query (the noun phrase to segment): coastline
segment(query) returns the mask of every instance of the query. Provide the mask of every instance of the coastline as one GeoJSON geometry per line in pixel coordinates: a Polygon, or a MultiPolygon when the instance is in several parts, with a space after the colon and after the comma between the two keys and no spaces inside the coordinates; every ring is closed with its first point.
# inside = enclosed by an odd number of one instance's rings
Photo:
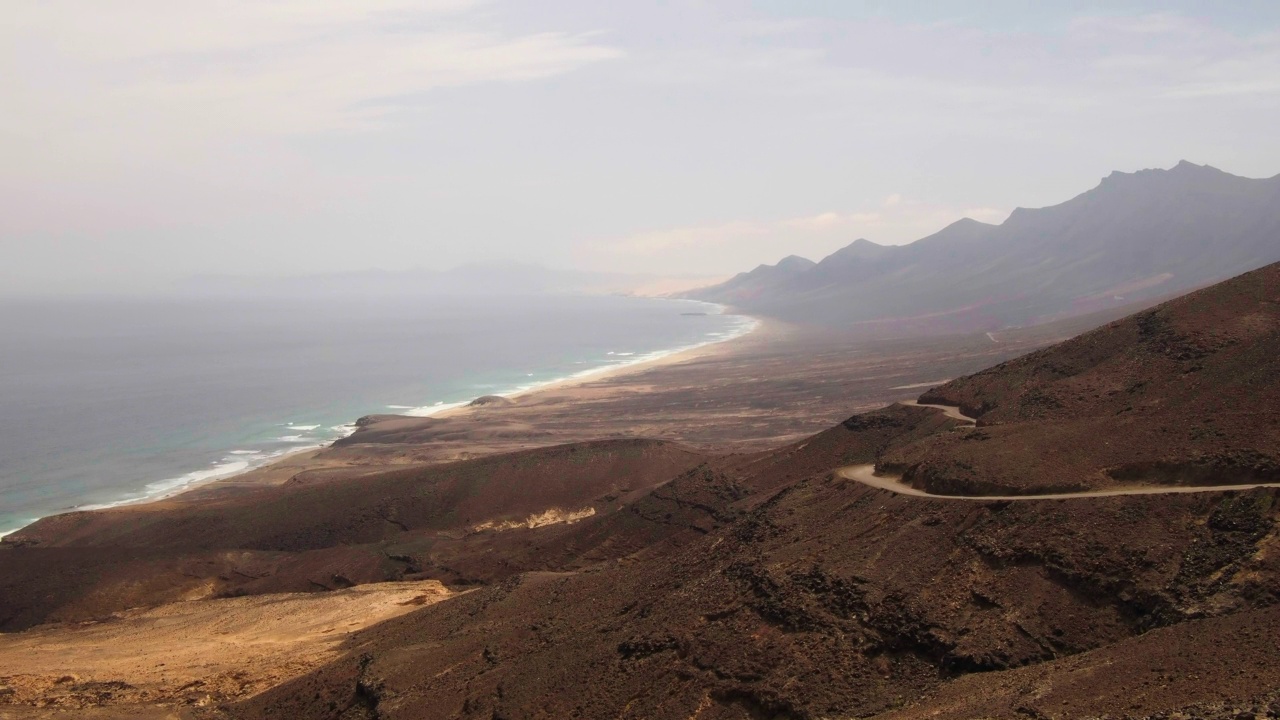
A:
{"type": "Polygon", "coordinates": [[[51,517],[75,511],[120,512],[161,510],[174,504],[230,499],[230,495],[288,483],[304,485],[348,480],[399,468],[415,468],[560,445],[626,439],[659,440],[711,455],[767,451],[817,434],[855,414],[919,396],[921,387],[936,384],[937,378],[962,376],[1076,333],[1064,329],[1012,331],[997,345],[984,336],[867,342],[865,338],[730,313],[743,319],[741,332],[508,390],[502,402],[473,405],[474,396],[421,416],[366,414],[356,437],[324,440],[324,444],[297,447],[244,471],[186,484],[149,497],[128,499],[103,508],[79,507],[43,514],[4,534],[11,535],[51,517]]]}
{"type": "MultiPolygon", "coordinates": [[[[512,389],[499,391],[485,395],[512,399],[523,398],[542,391],[568,387],[583,383],[608,379],[616,376],[645,370],[697,356],[700,350],[721,346],[752,334],[761,328],[764,320],[740,313],[730,312],[727,306],[714,303],[703,303],[720,309],[716,314],[743,319],[742,327],[723,337],[674,348],[649,352],[629,360],[602,365],[584,370],[562,377],[520,385],[512,389]]],[[[408,410],[410,412],[385,414],[419,418],[441,418],[455,416],[460,411],[467,409],[479,396],[452,402],[439,402],[434,405],[415,407],[394,405],[394,409],[408,410]]],[[[620,357],[634,357],[631,353],[616,355],[620,357]]]]}
{"type": "MultiPolygon", "coordinates": [[[[616,363],[586,370],[570,376],[533,384],[495,395],[517,402],[527,402],[540,395],[571,390],[588,384],[604,382],[698,359],[736,352],[741,341],[757,338],[778,328],[777,323],[738,313],[726,313],[747,319],[742,332],[723,338],[665,351],[656,351],[630,362],[616,363]]],[[[129,503],[133,507],[147,503],[173,499],[188,495],[195,500],[203,493],[226,488],[282,484],[298,473],[308,470],[336,467],[322,461],[315,462],[316,456],[334,447],[334,443],[355,433],[351,433],[317,447],[307,447],[238,473],[189,485],[163,497],[129,503]]],[[[466,401],[444,404],[435,412],[411,415],[386,414],[388,418],[444,420],[465,418],[479,409],[470,403],[479,398],[472,398],[466,401]]]]}
{"type": "MultiPolygon", "coordinates": [[[[85,511],[107,511],[120,508],[135,508],[155,503],[197,499],[207,492],[238,487],[248,487],[283,483],[295,474],[308,470],[334,467],[330,463],[314,459],[357,430],[354,417],[335,429],[344,428],[343,433],[323,441],[285,450],[256,464],[251,461],[239,461],[225,473],[218,468],[192,471],[178,477],[146,484],[136,495],[113,501],[79,505],[57,512],[30,519],[21,526],[0,531],[0,540],[51,515],[85,511]],[[151,485],[177,483],[150,495],[144,493],[151,485]]],[[[724,337],[716,337],[690,345],[654,351],[626,360],[590,368],[562,377],[522,385],[492,394],[517,402],[525,402],[541,393],[564,390],[587,383],[600,382],[716,353],[738,341],[756,334],[763,326],[761,319],[732,312],[725,306],[708,303],[719,314],[742,318],[740,326],[727,330],[724,337]]],[[[469,405],[477,398],[471,397],[460,401],[413,408],[403,407],[408,413],[387,416],[423,419],[439,419],[463,417],[475,409],[469,405]]]]}
{"type": "MultiPolygon", "coordinates": [[[[650,353],[631,362],[617,363],[583,371],[567,377],[543,382],[506,393],[493,394],[511,400],[521,400],[540,393],[567,389],[584,384],[603,381],[668,365],[672,365],[726,350],[728,346],[736,341],[743,340],[764,330],[767,324],[763,319],[739,313],[731,314],[750,320],[743,332],[723,338],[665,351],[650,353]]],[[[462,403],[454,404],[446,410],[422,417],[456,417],[472,410],[471,404],[476,398],[462,403]]],[[[770,322],[768,327],[773,327],[774,323],[770,322]]]]}

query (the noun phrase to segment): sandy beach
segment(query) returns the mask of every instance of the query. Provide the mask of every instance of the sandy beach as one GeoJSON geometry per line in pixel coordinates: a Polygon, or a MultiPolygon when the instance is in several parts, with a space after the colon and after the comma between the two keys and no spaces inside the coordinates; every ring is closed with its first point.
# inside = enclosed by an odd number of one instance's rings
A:
{"type": "MultiPolygon", "coordinates": [[[[558,403],[575,396],[586,386],[608,386],[619,378],[701,360],[751,353],[752,347],[779,341],[792,332],[784,324],[751,317],[753,325],[745,334],[664,354],[659,357],[598,368],[575,376],[500,395],[478,397],[467,403],[422,416],[387,414],[372,415],[366,427],[385,431],[394,428],[417,429],[435,424],[430,422],[489,415],[495,408],[537,404],[542,396],[555,396],[558,403]]],[[[330,451],[339,443],[330,443],[323,447],[301,449],[241,473],[190,485],[169,495],[141,502],[156,502],[173,498],[195,499],[231,488],[282,484],[305,471],[318,472],[348,468],[365,463],[354,463],[347,456],[335,457],[330,451]]],[[[461,451],[456,460],[487,454],[478,448],[461,451]]],[[[390,464],[397,464],[397,458],[388,458],[390,464]]],[[[527,442],[518,447],[531,447],[527,442]]]]}
{"type": "Polygon", "coordinates": [[[245,473],[189,488],[173,500],[196,501],[255,486],[322,482],[380,471],[392,467],[420,466],[573,442],[634,437],[669,440],[714,453],[761,451],[815,433],[853,414],[918,396],[927,387],[1066,337],[1099,319],[1087,318],[1038,328],[1003,331],[997,343],[984,333],[944,338],[885,340],[820,331],[774,321],[758,321],[751,333],[642,362],[611,367],[483,402],[455,407],[424,417],[384,414],[366,416],[355,433],[326,447],[292,455],[245,473]]]}

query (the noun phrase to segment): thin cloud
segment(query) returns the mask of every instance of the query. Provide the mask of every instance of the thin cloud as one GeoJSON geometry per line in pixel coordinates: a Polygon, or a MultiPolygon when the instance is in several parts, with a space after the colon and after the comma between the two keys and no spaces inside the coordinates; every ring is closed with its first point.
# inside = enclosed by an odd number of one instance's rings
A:
{"type": "Polygon", "coordinates": [[[105,123],[179,123],[189,135],[216,132],[300,133],[368,128],[394,111],[393,99],[411,97],[440,88],[542,79],[622,56],[621,49],[605,44],[595,33],[533,32],[511,34],[485,28],[485,16],[471,12],[478,4],[464,0],[344,2],[264,2],[243,1],[193,4],[149,1],[109,6],[91,1],[71,4],[22,2],[7,10],[0,37],[22,52],[11,53],[0,86],[7,96],[20,96],[26,121],[35,130],[52,121],[87,126],[89,117],[66,117],[68,110],[91,116],[108,131],[121,130],[105,123]],[[58,67],[57,83],[42,82],[45,67],[58,67]]]}
{"type": "Polygon", "coordinates": [[[0,272],[4,287],[132,287],[138,277],[241,271],[245,257],[272,271],[451,265],[494,257],[612,269],[729,273],[796,252],[815,259],[861,236],[880,243],[909,243],[965,215],[997,223],[1008,206],[1059,203],[1114,170],[1166,167],[1185,157],[1249,176],[1274,176],[1279,152],[1273,138],[1280,105],[1280,37],[1271,19],[1247,25],[1239,11],[1212,8],[1190,15],[1117,11],[1068,23],[1069,9],[1029,10],[1025,20],[933,22],[940,13],[916,9],[804,17],[793,7],[768,12],[734,3],[501,3],[482,0],[224,0],[197,4],[157,0],[11,0],[0,15],[0,136],[5,158],[0,187],[10,201],[0,233],[20,254],[0,272]]]}
{"type": "Polygon", "coordinates": [[[797,254],[819,259],[857,238],[864,237],[883,244],[904,244],[928,235],[963,217],[990,223],[1000,222],[1008,216],[1008,211],[986,207],[958,208],[928,203],[893,193],[875,207],[848,213],[828,212],[770,221],[739,220],[709,225],[681,227],[645,232],[619,238],[580,243],[578,255],[582,263],[602,267],[616,267],[623,263],[630,267],[659,270],[690,265],[725,272],[743,268],[739,257],[755,257],[764,262],[773,262],[786,255],[797,254]]]}
{"type": "Polygon", "coordinates": [[[593,246],[608,253],[623,256],[669,256],[672,252],[694,247],[706,247],[730,244],[746,238],[767,235],[773,228],[768,224],[743,221],[734,221],[718,225],[676,228],[641,233],[593,246]]]}
{"type": "Polygon", "coordinates": [[[1185,16],[1171,13],[1149,13],[1138,15],[1087,15],[1072,19],[1069,24],[1070,31],[1077,34],[1108,35],[1119,33],[1138,35],[1168,35],[1172,34],[1195,35],[1203,31],[1203,24],[1185,16]]]}

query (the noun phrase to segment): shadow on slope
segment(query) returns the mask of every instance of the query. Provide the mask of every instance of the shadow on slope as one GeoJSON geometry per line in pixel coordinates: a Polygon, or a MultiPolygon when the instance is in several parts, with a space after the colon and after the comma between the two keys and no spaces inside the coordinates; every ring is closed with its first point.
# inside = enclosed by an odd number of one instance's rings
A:
{"type": "Polygon", "coordinates": [[[10,631],[42,622],[90,619],[127,608],[202,597],[281,592],[320,591],[385,580],[434,579],[453,584],[485,582],[544,566],[543,557],[521,551],[528,543],[542,542],[585,518],[617,512],[640,494],[703,462],[703,455],[662,441],[626,440],[560,446],[438,466],[393,470],[324,483],[267,487],[191,503],[179,500],[49,517],[7,538],[0,546],[0,628],[10,631]]]}

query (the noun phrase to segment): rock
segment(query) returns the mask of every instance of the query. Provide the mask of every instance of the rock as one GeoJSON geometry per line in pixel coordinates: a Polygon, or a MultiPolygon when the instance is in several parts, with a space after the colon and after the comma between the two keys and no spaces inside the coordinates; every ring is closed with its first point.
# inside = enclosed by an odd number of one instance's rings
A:
{"type": "Polygon", "coordinates": [[[477,398],[467,405],[470,407],[500,407],[512,405],[515,402],[506,397],[495,395],[485,395],[477,398]]]}

